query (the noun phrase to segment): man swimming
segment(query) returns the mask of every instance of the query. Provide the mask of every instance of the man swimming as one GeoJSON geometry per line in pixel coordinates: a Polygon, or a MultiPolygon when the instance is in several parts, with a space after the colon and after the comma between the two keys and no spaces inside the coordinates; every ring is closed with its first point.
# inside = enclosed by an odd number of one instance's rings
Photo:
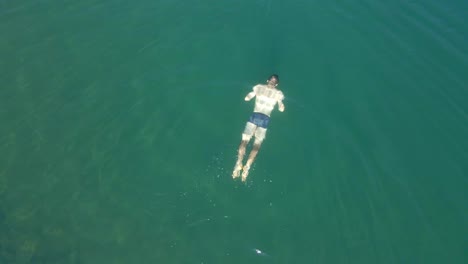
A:
{"type": "Polygon", "coordinates": [[[249,101],[256,96],[254,111],[246,125],[244,130],[238,152],[238,157],[232,176],[234,179],[240,176],[240,172],[242,169],[242,181],[245,181],[248,175],[251,166],[265,137],[271,113],[277,102],[278,104],[278,110],[283,113],[285,107],[282,101],[284,97],[283,93],[277,89],[279,82],[279,76],[273,73],[267,81],[267,85],[259,84],[253,87],[253,91],[248,94],[245,98],[245,101],[249,101]],[[254,136],[255,140],[251,151],[245,166],[242,166],[242,162],[245,154],[246,147],[252,137],[254,136]]]}

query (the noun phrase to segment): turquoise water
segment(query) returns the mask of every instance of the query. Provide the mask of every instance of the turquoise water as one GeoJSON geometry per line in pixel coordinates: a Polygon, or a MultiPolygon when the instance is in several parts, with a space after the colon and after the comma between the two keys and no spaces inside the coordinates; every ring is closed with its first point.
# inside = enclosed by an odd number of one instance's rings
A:
{"type": "Polygon", "coordinates": [[[467,263],[466,234],[468,219],[468,88],[468,25],[466,21],[467,1],[243,1],[106,1],[2,0],[0,4],[0,263],[467,263]],[[279,73],[285,98],[286,112],[274,111],[266,139],[245,184],[231,178],[242,130],[254,104],[242,100],[255,84],[264,82],[271,73],[279,73]]]}

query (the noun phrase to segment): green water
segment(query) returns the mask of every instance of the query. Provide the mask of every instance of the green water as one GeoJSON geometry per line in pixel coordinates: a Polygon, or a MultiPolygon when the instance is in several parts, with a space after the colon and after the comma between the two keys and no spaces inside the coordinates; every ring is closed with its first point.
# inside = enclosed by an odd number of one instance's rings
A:
{"type": "Polygon", "coordinates": [[[245,1],[108,1],[0,0],[0,263],[375,263],[467,263],[468,183],[468,26],[466,18],[467,1],[441,1],[279,1],[267,0],[245,1]],[[279,73],[287,111],[274,111],[266,139],[245,184],[230,179],[242,130],[254,104],[242,100],[255,84],[264,82],[270,73],[279,73]]]}

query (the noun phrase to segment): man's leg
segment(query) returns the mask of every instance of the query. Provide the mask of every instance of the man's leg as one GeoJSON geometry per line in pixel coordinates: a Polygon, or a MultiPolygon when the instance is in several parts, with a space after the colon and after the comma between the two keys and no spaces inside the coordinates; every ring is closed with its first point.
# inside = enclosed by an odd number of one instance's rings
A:
{"type": "Polygon", "coordinates": [[[249,140],[245,140],[243,139],[240,144],[238,151],[238,157],[232,176],[234,178],[239,177],[240,170],[242,170],[242,163],[244,155],[245,155],[246,147],[249,142],[249,140]]]}
{"type": "Polygon", "coordinates": [[[251,151],[248,159],[245,166],[243,168],[242,177],[242,181],[245,181],[248,175],[250,167],[254,161],[259,150],[261,145],[261,143],[259,143],[255,142],[251,151]]]}
{"type": "Polygon", "coordinates": [[[251,138],[255,132],[257,127],[253,123],[247,122],[246,126],[242,135],[242,140],[239,147],[238,153],[238,157],[234,170],[231,177],[235,178],[239,177],[240,172],[243,168],[242,163],[246,150],[246,146],[247,146],[251,138]]]}
{"type": "Polygon", "coordinates": [[[255,159],[263,141],[265,137],[266,132],[266,128],[258,127],[255,132],[255,139],[254,143],[253,148],[250,153],[247,161],[245,166],[243,168],[242,177],[242,181],[245,181],[248,175],[249,171],[250,168],[255,159]]]}

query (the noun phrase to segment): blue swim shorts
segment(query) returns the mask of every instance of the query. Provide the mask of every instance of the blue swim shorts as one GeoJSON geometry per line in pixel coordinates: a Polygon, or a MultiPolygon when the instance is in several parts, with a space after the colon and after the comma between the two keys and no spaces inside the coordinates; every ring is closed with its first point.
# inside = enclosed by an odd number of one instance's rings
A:
{"type": "Polygon", "coordinates": [[[268,126],[270,119],[270,117],[264,114],[256,112],[255,112],[250,116],[249,121],[259,127],[265,128],[265,130],[268,126]]]}

